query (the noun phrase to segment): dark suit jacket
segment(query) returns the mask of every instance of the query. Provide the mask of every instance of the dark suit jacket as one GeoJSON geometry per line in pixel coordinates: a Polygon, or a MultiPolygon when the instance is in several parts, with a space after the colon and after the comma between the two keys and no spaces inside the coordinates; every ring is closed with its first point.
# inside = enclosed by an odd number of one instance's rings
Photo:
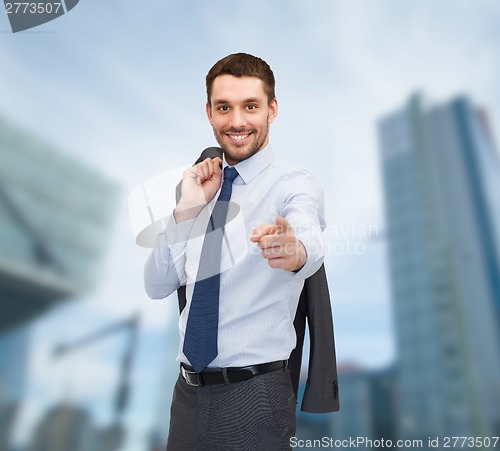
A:
{"type": "MultiPolygon", "coordinates": [[[[318,271],[310,277],[306,279],[300,297],[294,323],[297,336],[297,344],[288,361],[294,392],[297,397],[299,383],[306,324],[306,318],[309,329],[310,351],[307,381],[301,407],[302,411],[314,413],[325,413],[339,410],[338,381],[331,306],[327,280],[324,265],[322,265],[318,271]]],[[[181,286],[178,290],[179,312],[183,310],[186,304],[185,286],[181,286]]],[[[181,197],[180,184],[176,188],[176,202],[181,197]]],[[[196,164],[204,159],[203,155],[194,163],[196,164]]],[[[222,150],[218,149],[219,155],[222,159],[222,150]]]]}

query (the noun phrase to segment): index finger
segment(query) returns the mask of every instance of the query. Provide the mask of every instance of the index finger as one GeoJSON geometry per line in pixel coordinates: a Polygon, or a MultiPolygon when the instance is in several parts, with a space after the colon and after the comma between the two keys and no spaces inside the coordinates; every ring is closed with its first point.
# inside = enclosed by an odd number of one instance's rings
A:
{"type": "Polygon", "coordinates": [[[213,157],[214,172],[218,175],[222,173],[222,159],[219,157],[215,157],[214,159],[213,157]]]}
{"type": "Polygon", "coordinates": [[[263,224],[254,229],[252,237],[249,239],[253,242],[258,242],[263,236],[276,233],[276,225],[274,224],[263,224]]]}

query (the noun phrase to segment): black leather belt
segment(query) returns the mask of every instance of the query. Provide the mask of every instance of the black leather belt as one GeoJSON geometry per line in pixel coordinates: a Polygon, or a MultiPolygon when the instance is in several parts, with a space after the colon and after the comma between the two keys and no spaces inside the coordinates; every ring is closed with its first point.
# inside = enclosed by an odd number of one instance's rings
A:
{"type": "Polygon", "coordinates": [[[280,360],[274,362],[242,367],[216,368],[208,368],[197,374],[191,366],[181,363],[181,374],[188,385],[193,386],[200,386],[238,382],[246,380],[258,375],[274,371],[283,368],[287,365],[287,361],[280,360]]]}

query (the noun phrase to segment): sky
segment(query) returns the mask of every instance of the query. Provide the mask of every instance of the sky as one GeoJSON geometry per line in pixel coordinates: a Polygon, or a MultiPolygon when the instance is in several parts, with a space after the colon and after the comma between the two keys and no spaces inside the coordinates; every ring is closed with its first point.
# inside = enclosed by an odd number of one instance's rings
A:
{"type": "Polygon", "coordinates": [[[210,67],[225,55],[240,51],[256,54],[269,62],[276,76],[279,117],[271,128],[271,144],[280,157],[304,166],[314,173],[325,190],[327,269],[332,300],[338,360],[377,369],[391,363],[395,357],[390,298],[390,286],[384,236],[383,195],[377,139],[377,120],[402,106],[413,92],[421,91],[437,104],[463,93],[488,110],[494,131],[498,137],[500,124],[500,4],[494,0],[405,0],[346,0],[229,2],[159,1],[148,2],[81,0],[71,12],[38,28],[15,34],[11,33],[6,15],[0,14],[0,115],[109,177],[121,187],[121,195],[98,287],[91,293],[38,320],[30,331],[33,341],[29,388],[20,441],[46,407],[67,398],[85,402],[99,422],[109,422],[120,357],[127,339],[123,333],[55,363],[50,352],[62,340],[70,341],[140,311],[141,327],[133,374],[135,383],[128,420],[132,423],[126,450],[137,450],[164,405],[157,392],[167,384],[162,374],[176,363],[176,300],[150,301],[143,291],[142,268],[149,251],[135,245],[128,218],[127,194],[142,181],[195,160],[203,148],[216,144],[205,116],[205,76],[210,67]]]}

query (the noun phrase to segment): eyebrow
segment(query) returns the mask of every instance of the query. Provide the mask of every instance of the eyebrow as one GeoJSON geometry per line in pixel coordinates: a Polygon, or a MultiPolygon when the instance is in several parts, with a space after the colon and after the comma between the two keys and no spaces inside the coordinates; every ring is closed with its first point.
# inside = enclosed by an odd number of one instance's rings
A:
{"type": "Polygon", "coordinates": [[[213,105],[216,105],[226,104],[230,103],[226,100],[218,99],[212,101],[213,105]]]}
{"type": "MultiPolygon", "coordinates": [[[[229,104],[231,103],[227,100],[223,99],[217,99],[213,100],[213,105],[222,105],[229,104]]],[[[243,101],[243,103],[259,103],[261,100],[257,98],[248,98],[243,101]]]]}
{"type": "Polygon", "coordinates": [[[257,98],[249,98],[245,100],[244,103],[259,103],[261,100],[257,98]]]}

